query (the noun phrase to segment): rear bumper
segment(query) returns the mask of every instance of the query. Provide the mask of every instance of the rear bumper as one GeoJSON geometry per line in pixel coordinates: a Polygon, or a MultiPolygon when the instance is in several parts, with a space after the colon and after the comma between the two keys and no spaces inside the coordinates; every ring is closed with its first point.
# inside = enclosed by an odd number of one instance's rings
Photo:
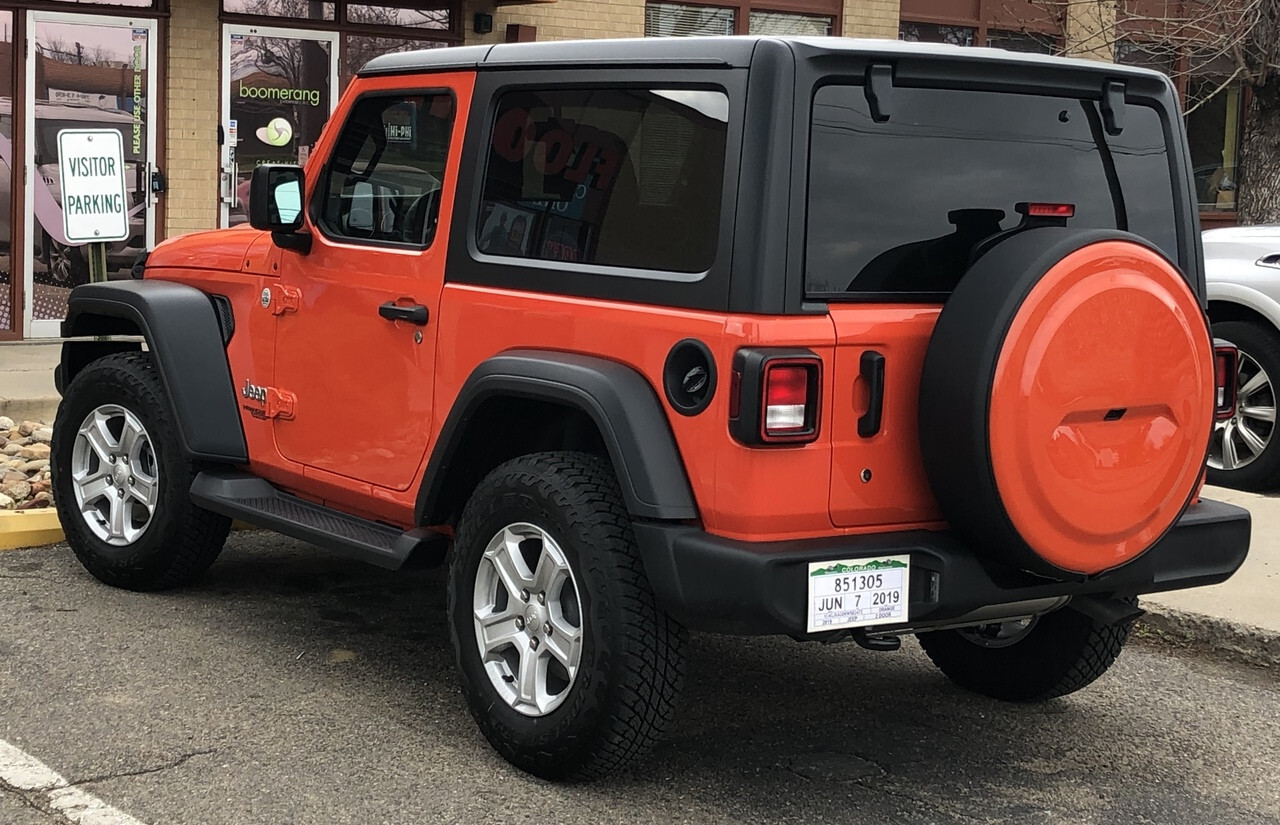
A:
{"type": "Polygon", "coordinates": [[[833,633],[810,634],[805,631],[808,563],[895,554],[911,554],[908,623],[875,627],[875,633],[889,633],[1043,612],[1074,596],[1129,596],[1219,583],[1230,577],[1246,559],[1251,529],[1249,511],[1222,503],[1204,500],[1190,508],[1158,544],[1130,564],[1098,576],[1066,581],[1046,579],[984,561],[950,533],[920,531],[753,544],[714,536],[697,528],[638,522],[635,531],[647,573],[660,605],[677,620],[694,629],[746,635],[784,634],[799,637],[826,638],[833,633]]]}

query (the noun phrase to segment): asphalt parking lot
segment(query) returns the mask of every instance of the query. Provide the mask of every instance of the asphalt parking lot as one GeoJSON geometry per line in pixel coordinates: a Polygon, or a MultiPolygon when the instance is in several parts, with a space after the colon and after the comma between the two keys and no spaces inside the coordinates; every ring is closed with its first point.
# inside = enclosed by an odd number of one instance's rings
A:
{"type": "MultiPolygon", "coordinates": [[[[240,533],[198,588],[143,596],[107,588],[86,575],[64,547],[0,553],[0,738],[44,763],[70,783],[146,825],[325,823],[762,823],[1280,823],[1280,680],[1273,671],[1167,651],[1151,641],[1132,645],[1105,679],[1076,696],[1037,706],[1008,706],[957,691],[938,674],[911,641],[898,653],[871,653],[850,645],[823,647],[780,640],[693,636],[685,700],[670,736],[646,762],[624,777],[586,786],[556,786],[515,772],[492,753],[476,731],[454,684],[440,571],[392,574],[331,557],[268,533],[240,533]]],[[[70,821],[49,812],[40,795],[0,785],[0,824],[45,825],[70,821]]]]}

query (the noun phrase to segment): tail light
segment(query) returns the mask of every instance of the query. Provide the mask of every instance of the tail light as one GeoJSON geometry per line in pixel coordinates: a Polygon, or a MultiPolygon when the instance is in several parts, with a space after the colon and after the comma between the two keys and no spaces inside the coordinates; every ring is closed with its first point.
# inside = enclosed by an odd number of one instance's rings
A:
{"type": "Polygon", "coordinates": [[[808,350],[763,350],[743,349],[736,354],[731,382],[730,415],[730,431],[738,441],[751,445],[799,444],[813,442],[818,437],[821,394],[821,359],[808,350]]]}
{"type": "Polygon", "coordinates": [[[1215,340],[1215,420],[1229,420],[1235,413],[1237,394],[1238,351],[1235,346],[1220,340],[1215,340]]]}

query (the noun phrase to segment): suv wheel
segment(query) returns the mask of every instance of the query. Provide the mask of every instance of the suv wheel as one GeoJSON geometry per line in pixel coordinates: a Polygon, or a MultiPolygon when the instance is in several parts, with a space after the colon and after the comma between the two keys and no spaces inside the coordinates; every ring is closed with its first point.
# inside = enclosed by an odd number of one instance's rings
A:
{"type": "Polygon", "coordinates": [[[1208,479],[1211,484],[1251,490],[1274,488],[1280,481],[1280,452],[1275,435],[1277,401],[1276,382],[1280,380],[1280,335],[1270,328],[1248,322],[1233,321],[1213,324],[1214,337],[1227,340],[1239,348],[1239,361],[1236,408],[1231,419],[1217,423],[1210,443],[1208,479]]]}
{"type": "Polygon", "coordinates": [[[449,617],[458,670],[471,713],[493,747],[515,766],[546,779],[592,779],[618,769],[650,748],[666,727],[682,680],[682,628],[658,609],[642,568],[628,516],[609,465],[597,457],[581,453],[559,452],[527,455],[498,467],[480,483],[467,505],[457,533],[449,577],[449,617]]]}
{"type": "Polygon", "coordinates": [[[188,583],[203,573],[218,555],[229,532],[230,520],[193,505],[187,493],[200,466],[184,457],[160,379],[147,353],[125,353],[103,357],[83,369],[67,387],[55,421],[51,467],[56,506],[69,544],[86,569],[106,584],[133,590],[159,590],[188,583]]]}
{"type": "Polygon", "coordinates": [[[919,643],[934,664],[950,679],[961,687],[997,699],[1008,701],[1042,701],[1072,693],[1088,685],[1104,674],[1115,661],[1128,637],[1132,623],[1131,618],[1115,623],[1103,623],[1069,607],[1042,616],[955,630],[936,631],[918,634],[919,643]]]}

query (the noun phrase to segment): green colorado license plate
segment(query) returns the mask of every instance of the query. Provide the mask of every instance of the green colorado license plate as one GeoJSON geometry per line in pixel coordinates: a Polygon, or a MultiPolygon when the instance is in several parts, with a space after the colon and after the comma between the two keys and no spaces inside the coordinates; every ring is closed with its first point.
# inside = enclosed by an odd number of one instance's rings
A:
{"type": "Polygon", "coordinates": [[[851,559],[808,564],[808,632],[814,632],[907,622],[908,592],[910,561],[908,554],[875,558],[851,559]]]}

